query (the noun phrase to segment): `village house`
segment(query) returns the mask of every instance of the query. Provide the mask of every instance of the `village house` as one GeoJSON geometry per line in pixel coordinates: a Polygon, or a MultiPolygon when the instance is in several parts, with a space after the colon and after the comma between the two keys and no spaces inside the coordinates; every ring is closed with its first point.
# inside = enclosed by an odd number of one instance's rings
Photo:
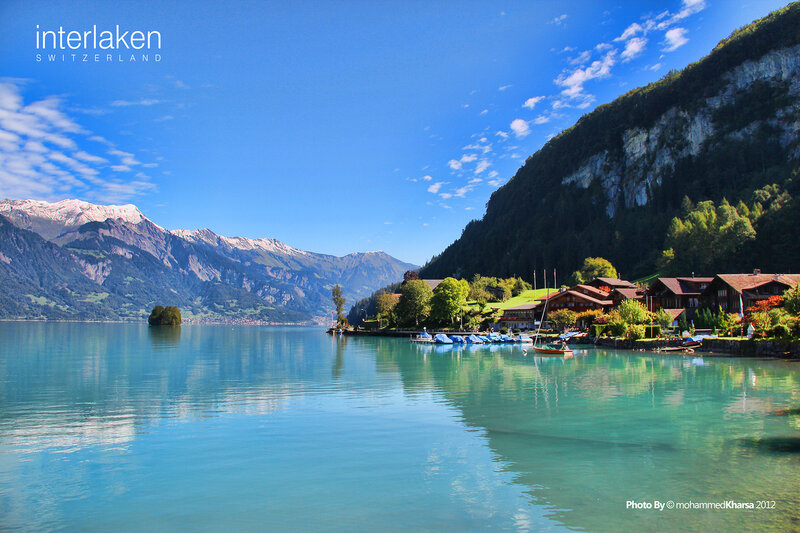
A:
{"type": "Polygon", "coordinates": [[[686,312],[687,320],[693,319],[697,310],[700,306],[700,296],[714,279],[713,277],[660,277],[655,280],[647,290],[647,297],[650,301],[651,310],[664,309],[673,319],[675,324],[682,313],[686,312]]]}
{"type": "Polygon", "coordinates": [[[534,329],[536,325],[534,312],[539,303],[531,303],[509,308],[504,310],[501,318],[497,326],[504,327],[515,329],[534,329]]]}
{"type": "Polygon", "coordinates": [[[743,314],[747,308],[753,306],[757,301],[766,299],[772,296],[781,295],[788,289],[800,283],[800,274],[763,274],[758,269],[751,274],[719,274],[714,277],[700,297],[700,306],[715,309],[719,308],[730,313],[743,314]]]}

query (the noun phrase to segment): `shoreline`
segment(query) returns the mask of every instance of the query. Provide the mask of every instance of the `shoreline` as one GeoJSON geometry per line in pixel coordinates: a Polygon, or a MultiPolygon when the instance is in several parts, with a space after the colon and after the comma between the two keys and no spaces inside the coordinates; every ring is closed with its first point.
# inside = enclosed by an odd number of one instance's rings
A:
{"type": "MultiPolygon", "coordinates": [[[[686,355],[699,354],[712,357],[757,357],[785,360],[800,360],[800,342],[790,342],[759,340],[720,339],[706,338],[700,346],[692,348],[692,352],[671,351],[661,353],[658,349],[680,347],[685,339],[630,340],[624,339],[584,337],[579,339],[569,340],[568,344],[599,346],[623,350],[629,350],[654,354],[663,354],[686,355]]],[[[342,334],[348,336],[363,337],[412,338],[421,333],[423,330],[344,330],[342,334]]],[[[427,332],[432,336],[441,333],[448,335],[467,335],[476,333],[472,331],[441,331],[431,330],[427,332]]],[[[558,334],[550,333],[539,336],[546,339],[556,338],[558,334]]],[[[326,333],[333,334],[333,328],[327,328],[326,333]]]]}

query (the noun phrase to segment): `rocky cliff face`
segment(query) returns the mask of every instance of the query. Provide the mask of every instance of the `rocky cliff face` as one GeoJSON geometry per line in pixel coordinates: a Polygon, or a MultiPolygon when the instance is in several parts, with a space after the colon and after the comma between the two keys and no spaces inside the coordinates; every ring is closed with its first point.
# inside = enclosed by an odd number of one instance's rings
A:
{"type": "Polygon", "coordinates": [[[748,61],[723,76],[725,83],[722,89],[715,95],[704,99],[700,107],[692,110],[672,107],[647,128],[631,128],[623,131],[621,152],[613,153],[608,149],[586,158],[579,169],[562,178],[562,184],[587,188],[595,181],[600,183],[607,198],[605,205],[607,215],[612,218],[620,204],[625,207],[644,206],[648,201],[649,191],[662,184],[662,178],[674,171],[676,162],[691,156],[697,156],[709,143],[718,142],[717,136],[741,139],[747,137],[765,120],[775,131],[775,135],[783,148],[789,148],[789,155],[796,159],[800,156],[800,148],[796,145],[800,131],[800,45],[771,52],[756,61],[748,61]],[[787,105],[773,109],[772,115],[733,129],[714,120],[715,111],[735,103],[737,96],[748,94],[756,83],[765,83],[775,86],[782,85],[793,101],[787,105]]]}
{"type": "Polygon", "coordinates": [[[635,89],[588,113],[526,160],[515,176],[491,195],[484,219],[470,222],[458,239],[420,271],[426,277],[481,274],[531,276],[534,269],[557,267],[560,273],[576,270],[585,257],[603,256],[630,277],[655,273],[672,219],[682,215],[683,207],[707,200],[754,207],[757,192],[767,187],[782,198],[780,216],[772,213],[759,220],[754,243],[746,250],[740,248],[725,268],[795,270],[800,262],[800,244],[787,253],[771,253],[800,239],[800,230],[786,233],[800,216],[800,113],[800,3],[795,3],[741,29],[722,41],[708,56],[647,86],[635,89]]]}

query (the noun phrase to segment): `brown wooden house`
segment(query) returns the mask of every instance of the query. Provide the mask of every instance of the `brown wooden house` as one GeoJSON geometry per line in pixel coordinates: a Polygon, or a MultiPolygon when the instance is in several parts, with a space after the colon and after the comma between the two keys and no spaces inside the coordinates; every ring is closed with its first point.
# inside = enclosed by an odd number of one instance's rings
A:
{"type": "Polygon", "coordinates": [[[664,309],[677,317],[681,314],[674,311],[685,310],[687,314],[687,319],[691,320],[700,305],[700,296],[715,278],[709,277],[677,277],[673,278],[661,277],[653,282],[647,291],[647,297],[650,299],[652,310],[664,309]]]}
{"type": "Polygon", "coordinates": [[[715,309],[719,307],[728,312],[732,313],[743,314],[745,309],[754,305],[757,301],[766,299],[772,296],[781,295],[788,289],[800,283],[800,274],[762,274],[758,269],[751,274],[717,274],[699,298],[701,306],[715,309]]]}

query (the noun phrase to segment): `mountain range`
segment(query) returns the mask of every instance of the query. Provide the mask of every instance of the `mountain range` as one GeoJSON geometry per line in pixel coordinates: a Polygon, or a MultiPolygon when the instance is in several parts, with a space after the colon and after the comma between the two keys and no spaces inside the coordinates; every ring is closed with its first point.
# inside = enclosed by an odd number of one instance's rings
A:
{"type": "Polygon", "coordinates": [[[800,3],[794,3],[738,30],[720,42],[708,56],[647,86],[637,88],[583,116],[575,125],[559,134],[529,158],[512,178],[490,196],[484,218],[468,223],[460,237],[419,271],[422,277],[471,276],[476,273],[498,276],[520,275],[531,278],[533,271],[556,267],[565,275],[579,268],[584,258],[600,256],[609,259],[625,277],[634,278],[672,269],[682,273],[713,274],[719,271],[748,271],[755,267],[776,272],[796,272],[800,267],[800,3]]]}
{"type": "Polygon", "coordinates": [[[217,235],[209,229],[169,231],[152,222],[134,205],[98,205],[73,199],[53,203],[31,200],[0,200],[0,318],[38,318],[88,320],[142,320],[155,304],[179,306],[185,318],[200,320],[243,320],[265,322],[322,322],[332,312],[331,289],[339,283],[347,300],[353,302],[384,285],[400,280],[405,271],[418,268],[381,252],[354,253],[341,257],[299,250],[274,239],[252,239],[217,235]]]}

